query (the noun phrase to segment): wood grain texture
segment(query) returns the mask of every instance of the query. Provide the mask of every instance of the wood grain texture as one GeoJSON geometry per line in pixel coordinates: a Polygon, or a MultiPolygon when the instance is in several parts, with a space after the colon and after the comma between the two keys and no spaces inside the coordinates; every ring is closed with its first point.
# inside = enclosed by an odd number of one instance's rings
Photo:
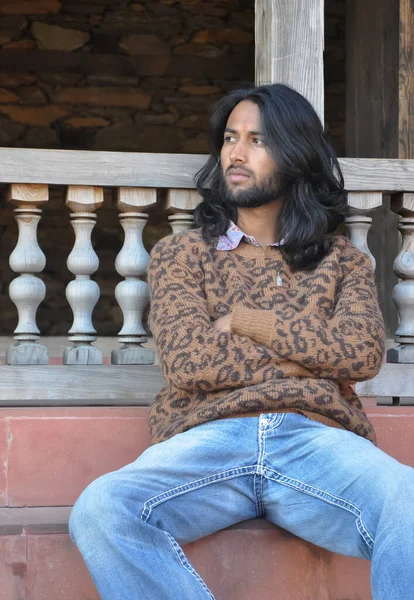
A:
{"type": "Polygon", "coordinates": [[[382,197],[382,192],[363,192],[360,191],[356,192],[350,192],[347,197],[348,205],[351,210],[351,214],[356,214],[361,211],[365,213],[365,212],[370,211],[382,205],[383,200],[382,197]]]}
{"type": "Polygon", "coordinates": [[[414,158],[414,78],[413,63],[414,41],[414,5],[412,0],[399,0],[400,7],[399,24],[399,67],[398,80],[399,84],[398,93],[399,120],[398,127],[398,157],[405,159],[414,158]]]}
{"type": "Polygon", "coordinates": [[[135,211],[138,212],[143,211],[156,204],[157,199],[156,188],[151,188],[120,187],[117,191],[117,206],[120,211],[125,212],[131,212],[135,211]]]}
{"type": "Polygon", "coordinates": [[[99,405],[148,405],[165,383],[159,367],[154,365],[148,366],[102,366],[98,365],[78,366],[58,366],[51,365],[31,367],[0,366],[0,406],[48,406],[59,405],[76,406],[99,405]]]}
{"type": "Polygon", "coordinates": [[[73,212],[92,212],[101,206],[104,200],[104,193],[102,187],[92,186],[70,185],[67,190],[66,199],[66,204],[73,212]]]}
{"type": "Polygon", "coordinates": [[[117,186],[172,188],[194,188],[193,176],[205,164],[207,157],[203,155],[107,152],[4,148],[0,148],[0,183],[44,183],[66,185],[117,186]]]}
{"type": "Polygon", "coordinates": [[[183,212],[192,212],[201,200],[200,196],[196,190],[180,189],[170,189],[167,193],[166,209],[170,212],[176,213],[183,212]]]}
{"type": "MultiPolygon", "coordinates": [[[[120,186],[195,189],[193,178],[196,173],[205,163],[207,159],[206,155],[107,152],[0,148],[0,183],[22,183],[33,184],[44,183],[54,185],[108,186],[115,187],[120,186]]],[[[345,179],[345,186],[348,191],[381,191],[385,192],[414,191],[414,160],[365,159],[341,158],[339,160],[345,179]]]]}
{"type": "Polygon", "coordinates": [[[324,0],[256,0],[255,34],[256,44],[256,81],[257,85],[277,82],[289,85],[304,95],[312,104],[323,121],[324,111],[323,51],[324,47],[324,0]]]}
{"type": "Polygon", "coordinates": [[[347,0],[347,17],[346,94],[347,98],[346,109],[346,156],[357,157],[381,157],[398,158],[398,80],[399,58],[399,0],[347,0]]]}
{"type": "Polygon", "coordinates": [[[21,209],[24,205],[37,206],[43,204],[49,200],[49,191],[47,185],[35,184],[13,184],[9,186],[7,194],[8,200],[17,204],[21,209]]]}

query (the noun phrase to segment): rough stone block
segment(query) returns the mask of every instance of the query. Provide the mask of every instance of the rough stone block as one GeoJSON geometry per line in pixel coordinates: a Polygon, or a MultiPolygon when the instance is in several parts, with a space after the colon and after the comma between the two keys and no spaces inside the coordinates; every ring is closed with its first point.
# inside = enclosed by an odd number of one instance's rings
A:
{"type": "Polygon", "coordinates": [[[189,55],[200,56],[208,58],[218,58],[224,55],[226,51],[223,47],[219,47],[209,44],[187,43],[182,44],[178,45],[174,48],[174,54],[179,55],[189,55]]]}
{"type": "Polygon", "coordinates": [[[39,43],[40,47],[49,50],[72,51],[82,47],[89,41],[91,36],[88,32],[66,28],[41,22],[34,22],[31,29],[33,35],[39,43]]]}
{"type": "Polygon", "coordinates": [[[47,99],[45,95],[38,87],[34,86],[26,86],[21,88],[18,92],[20,100],[25,104],[42,105],[47,104],[47,99]]]}
{"type": "Polygon", "coordinates": [[[13,41],[8,43],[4,45],[4,48],[9,49],[32,49],[37,48],[37,44],[34,40],[26,39],[22,39],[24,40],[13,41]]]}
{"type": "Polygon", "coordinates": [[[69,115],[68,111],[62,108],[55,106],[34,107],[12,106],[7,105],[3,106],[0,105],[0,113],[6,114],[15,121],[29,125],[48,125],[57,120],[69,115]]]}
{"type": "Polygon", "coordinates": [[[53,95],[53,101],[59,104],[82,104],[96,106],[108,106],[129,107],[144,110],[148,108],[151,98],[148,92],[137,89],[123,89],[111,87],[99,87],[77,88],[63,88],[53,95]]]}
{"type": "Polygon", "coordinates": [[[253,39],[252,33],[236,29],[208,29],[199,31],[195,34],[192,41],[196,43],[217,43],[240,44],[245,44],[250,43],[253,39]]]}
{"type": "Polygon", "coordinates": [[[36,76],[33,74],[27,73],[20,73],[8,72],[4,71],[0,73],[0,87],[11,88],[33,84],[36,80],[36,76]]]}
{"type": "MultiPolygon", "coordinates": [[[[15,123],[4,118],[0,117],[0,146],[12,146],[17,139],[21,136],[25,129],[25,127],[19,123],[15,123]]],[[[7,323],[8,319],[6,309],[5,307],[2,315],[3,323],[7,323]]],[[[12,317],[14,320],[16,313],[15,308],[12,313],[12,317]]],[[[11,301],[6,295],[5,302],[10,303],[11,301]]],[[[7,267],[5,267],[4,270],[2,268],[2,273],[7,273],[7,267]]],[[[2,306],[6,306],[3,303],[2,306]]],[[[1,106],[0,111],[1,113],[1,106]]]]}
{"type": "Polygon", "coordinates": [[[0,89],[0,103],[9,103],[18,102],[20,98],[13,93],[8,90],[4,89],[0,89]]]}
{"type": "Polygon", "coordinates": [[[105,127],[109,125],[109,121],[101,117],[73,117],[66,120],[65,123],[67,125],[74,128],[96,128],[105,127]]]}
{"type": "Polygon", "coordinates": [[[7,0],[7,2],[3,2],[0,6],[0,14],[17,15],[57,14],[61,8],[61,2],[57,0],[7,0]]]}
{"type": "Polygon", "coordinates": [[[56,129],[52,128],[44,127],[34,127],[27,131],[24,139],[26,147],[33,148],[59,148],[61,145],[56,129]]]}
{"type": "Polygon", "coordinates": [[[170,52],[169,46],[161,39],[153,35],[137,35],[131,34],[122,38],[119,44],[120,49],[132,56],[139,55],[148,55],[169,56],[170,52]]]}
{"type": "Polygon", "coordinates": [[[208,85],[203,86],[189,85],[184,85],[179,88],[179,91],[190,95],[201,96],[207,96],[213,94],[217,94],[221,92],[221,88],[216,86],[208,85]]]}

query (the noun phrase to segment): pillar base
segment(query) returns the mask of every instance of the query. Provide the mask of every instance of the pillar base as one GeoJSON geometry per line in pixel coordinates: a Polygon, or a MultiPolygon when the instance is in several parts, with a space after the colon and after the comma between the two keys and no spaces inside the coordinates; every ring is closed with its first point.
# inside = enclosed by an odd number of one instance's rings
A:
{"type": "Polygon", "coordinates": [[[154,364],[155,360],[155,352],[139,345],[130,345],[124,344],[122,347],[111,352],[111,364],[118,365],[147,365],[154,364]]]}
{"type": "Polygon", "coordinates": [[[63,354],[63,365],[98,365],[103,364],[103,355],[100,349],[88,344],[83,344],[79,345],[76,345],[72,347],[65,348],[63,354]]]}
{"type": "Polygon", "coordinates": [[[47,347],[44,346],[35,342],[16,342],[7,349],[6,361],[8,365],[48,365],[48,352],[47,347]]]}
{"type": "Polygon", "coordinates": [[[387,363],[399,363],[414,364],[414,344],[400,344],[395,347],[388,350],[387,355],[387,363]]]}

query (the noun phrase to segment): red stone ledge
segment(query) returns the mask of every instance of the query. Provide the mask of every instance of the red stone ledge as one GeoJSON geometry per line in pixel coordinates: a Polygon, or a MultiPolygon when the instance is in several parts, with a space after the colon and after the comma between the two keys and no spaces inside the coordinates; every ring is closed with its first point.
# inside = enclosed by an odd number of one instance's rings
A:
{"type": "MultiPolygon", "coordinates": [[[[119,468],[133,461],[148,447],[147,416],[148,409],[144,407],[104,407],[56,408],[0,408],[0,506],[17,507],[68,506],[73,504],[83,489],[92,481],[102,474],[119,468]]],[[[403,463],[414,466],[414,407],[375,406],[367,405],[366,410],[376,429],[380,447],[403,463]]]]}
{"type": "MultiPolygon", "coordinates": [[[[370,562],[331,554],[297,538],[273,525],[265,528],[248,528],[227,529],[184,547],[186,555],[212,591],[217,600],[273,600],[277,597],[286,600],[343,600],[348,599],[371,600],[369,581],[370,562]]],[[[67,534],[24,534],[0,536],[0,600],[7,600],[99,600],[99,596],[78,551],[71,542],[67,534]]]]}

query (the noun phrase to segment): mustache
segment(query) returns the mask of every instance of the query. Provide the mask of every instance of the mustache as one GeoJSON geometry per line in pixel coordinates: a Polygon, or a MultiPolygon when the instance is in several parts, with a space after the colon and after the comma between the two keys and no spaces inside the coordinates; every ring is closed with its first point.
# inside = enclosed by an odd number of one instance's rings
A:
{"type": "Polygon", "coordinates": [[[249,170],[243,167],[236,166],[234,165],[230,165],[227,169],[225,173],[225,175],[226,175],[233,170],[236,170],[245,173],[250,176],[253,176],[253,173],[249,170]]]}

